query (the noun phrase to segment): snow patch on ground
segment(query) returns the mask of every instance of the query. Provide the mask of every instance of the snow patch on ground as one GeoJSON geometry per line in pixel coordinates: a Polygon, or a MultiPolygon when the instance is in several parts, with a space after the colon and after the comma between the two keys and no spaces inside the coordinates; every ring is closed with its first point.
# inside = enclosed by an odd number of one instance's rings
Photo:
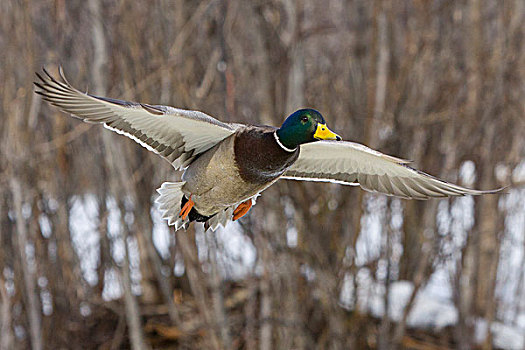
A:
{"type": "MultiPolygon", "coordinates": [[[[428,284],[418,292],[411,310],[408,315],[407,326],[414,328],[420,328],[438,331],[446,327],[455,325],[458,321],[458,311],[450,299],[441,295],[441,292],[430,284],[428,284]]],[[[525,345],[525,328],[523,324],[510,325],[496,321],[491,324],[491,329],[494,347],[505,349],[522,349],[525,345]]],[[[388,316],[393,321],[398,322],[402,319],[404,311],[414,289],[413,283],[407,281],[396,281],[391,284],[390,289],[388,316]]],[[[359,298],[359,308],[368,312],[375,317],[382,318],[385,311],[384,285],[374,283],[367,285],[359,285],[358,294],[371,293],[365,298],[359,298]]],[[[343,292],[341,296],[342,305],[348,308],[353,299],[351,282],[351,278],[347,277],[343,286],[343,292]]],[[[477,343],[482,343],[486,337],[487,327],[486,320],[478,319],[475,324],[475,339],[477,343]]],[[[361,283],[368,279],[358,278],[361,283]]],[[[520,319],[525,322],[525,313],[520,319]]]]}
{"type": "MultiPolygon", "coordinates": [[[[454,259],[459,258],[455,254],[465,241],[467,232],[472,227],[473,199],[466,197],[451,201],[440,201],[438,212],[438,235],[450,237],[448,244],[441,247],[442,252],[450,258],[438,266],[429,280],[417,293],[412,309],[408,315],[407,322],[408,327],[438,330],[458,323],[458,313],[452,301],[453,292],[450,277],[454,270],[454,259]]],[[[501,200],[500,207],[509,213],[506,220],[501,255],[501,266],[506,268],[499,271],[496,294],[501,305],[497,318],[504,322],[493,322],[490,327],[492,332],[495,346],[507,349],[522,349],[525,345],[525,312],[515,308],[517,291],[525,286],[517,284],[524,251],[525,210],[516,208],[525,208],[525,189],[512,190],[501,200]]],[[[256,273],[256,250],[251,240],[238,223],[234,222],[214,233],[205,233],[200,225],[196,225],[199,256],[204,262],[210,253],[209,244],[214,244],[221,253],[216,256],[222,278],[240,279],[249,274],[256,273]]],[[[97,283],[97,274],[99,242],[97,200],[93,194],[73,198],[71,204],[71,218],[70,227],[74,249],[79,256],[83,275],[90,285],[97,283]]],[[[347,274],[342,285],[340,300],[342,307],[353,308],[356,296],[358,308],[366,311],[377,317],[382,317],[385,311],[384,300],[385,286],[381,281],[385,276],[373,276],[369,269],[361,267],[357,275],[357,291],[354,291],[353,277],[347,274]]],[[[385,196],[372,196],[366,203],[366,213],[362,219],[362,227],[366,228],[361,233],[357,242],[356,260],[357,266],[364,266],[369,262],[380,258],[384,241],[381,229],[386,219],[383,214],[387,202],[385,196]]],[[[137,241],[131,237],[125,244],[120,233],[121,222],[132,223],[133,217],[126,213],[123,221],[116,203],[110,197],[106,203],[109,212],[108,221],[108,233],[111,243],[111,253],[116,263],[122,263],[125,253],[124,246],[128,246],[134,292],[140,294],[140,274],[137,241]]],[[[391,283],[388,315],[394,321],[400,321],[414,288],[410,281],[395,281],[391,283]]],[[[157,209],[153,208],[151,212],[153,224],[153,242],[161,257],[168,257],[173,241],[173,232],[165,223],[157,209]]],[[[108,270],[104,276],[105,282],[104,298],[108,300],[121,297],[119,270],[108,270]]],[[[392,216],[390,225],[394,232],[402,226],[402,205],[392,216]]],[[[488,327],[483,319],[476,322],[476,340],[483,341],[488,327]]],[[[44,216],[38,220],[45,235],[50,235],[48,220],[44,216]]],[[[184,272],[184,264],[176,258],[175,272],[178,276],[184,272]]],[[[521,170],[512,175],[522,177],[521,170]]],[[[462,171],[468,173],[468,163],[462,171]]]]}
{"type": "MultiPolygon", "coordinates": [[[[506,325],[500,322],[493,322],[491,326],[491,330],[493,338],[493,345],[497,348],[513,350],[523,349],[525,345],[525,337],[524,335],[525,329],[521,329],[517,327],[506,325]]],[[[485,341],[487,333],[487,322],[482,319],[477,319],[475,326],[475,341],[479,344],[485,341]]]]}

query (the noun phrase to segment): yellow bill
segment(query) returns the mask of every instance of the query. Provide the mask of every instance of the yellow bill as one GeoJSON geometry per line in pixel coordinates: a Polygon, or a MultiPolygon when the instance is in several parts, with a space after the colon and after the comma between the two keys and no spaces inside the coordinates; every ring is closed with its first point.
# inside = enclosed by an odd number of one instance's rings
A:
{"type": "Polygon", "coordinates": [[[318,123],[316,131],[314,134],[314,138],[321,140],[342,140],[342,138],[338,135],[327,128],[326,124],[325,124],[318,123]]]}

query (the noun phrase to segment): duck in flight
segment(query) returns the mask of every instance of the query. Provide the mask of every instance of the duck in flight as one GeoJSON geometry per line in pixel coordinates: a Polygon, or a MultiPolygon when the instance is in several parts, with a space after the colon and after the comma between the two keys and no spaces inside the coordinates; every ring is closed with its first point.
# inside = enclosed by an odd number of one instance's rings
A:
{"type": "Polygon", "coordinates": [[[38,74],[37,91],[48,102],[66,112],[89,123],[101,123],[107,128],[132,139],[149,150],[161,156],[171,163],[173,167],[184,171],[181,182],[164,182],[157,191],[160,195],[156,200],[164,218],[177,229],[187,226],[191,221],[204,222],[206,228],[214,230],[220,225],[225,226],[230,220],[237,220],[248,212],[261,192],[280,179],[329,182],[345,185],[357,185],[366,190],[409,199],[488,194],[499,190],[482,191],[470,189],[444,181],[410,167],[407,161],[384,154],[357,143],[342,141],[340,136],[329,130],[322,115],[314,109],[301,109],[288,116],[281,127],[248,125],[239,123],[224,123],[204,113],[165,106],[131,102],[92,95],[78,90],[71,85],[60,70],[60,80],[56,79],[44,69],[44,75],[38,74]]]}

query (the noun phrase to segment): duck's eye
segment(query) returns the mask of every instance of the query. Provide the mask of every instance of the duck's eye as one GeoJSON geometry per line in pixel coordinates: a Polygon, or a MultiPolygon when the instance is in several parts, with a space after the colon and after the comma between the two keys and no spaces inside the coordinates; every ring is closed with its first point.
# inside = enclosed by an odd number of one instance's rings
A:
{"type": "Polygon", "coordinates": [[[305,123],[308,121],[308,117],[307,116],[303,116],[301,119],[302,122],[305,123]]]}

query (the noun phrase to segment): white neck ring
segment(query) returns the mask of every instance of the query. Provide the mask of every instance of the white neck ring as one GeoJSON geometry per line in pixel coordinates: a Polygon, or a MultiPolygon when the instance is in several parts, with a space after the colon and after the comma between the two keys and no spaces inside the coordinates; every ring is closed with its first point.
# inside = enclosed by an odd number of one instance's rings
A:
{"type": "Polygon", "coordinates": [[[293,149],[288,148],[281,143],[278,136],[276,131],[272,134],[274,134],[274,137],[278,145],[284,150],[291,153],[291,152],[295,152],[297,149],[297,147],[293,149]]]}

